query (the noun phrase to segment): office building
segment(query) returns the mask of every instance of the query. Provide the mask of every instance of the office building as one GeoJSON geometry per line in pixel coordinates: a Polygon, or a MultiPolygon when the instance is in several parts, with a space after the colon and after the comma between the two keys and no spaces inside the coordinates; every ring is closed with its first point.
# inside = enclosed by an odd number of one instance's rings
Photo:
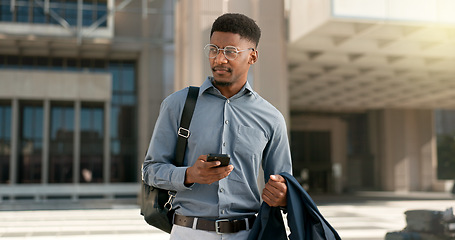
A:
{"type": "Polygon", "coordinates": [[[255,90],[279,109],[288,120],[295,175],[311,192],[338,193],[361,190],[410,191],[448,191],[455,177],[455,150],[453,146],[455,125],[455,19],[455,2],[446,0],[304,0],[171,0],[0,0],[0,200],[98,197],[107,198],[135,197],[139,191],[140,168],[159,110],[160,103],[167,95],[186,86],[201,84],[210,71],[202,50],[209,41],[210,26],[215,18],[225,12],[240,12],[256,19],[263,32],[259,47],[259,61],[250,69],[249,80],[255,90]]]}

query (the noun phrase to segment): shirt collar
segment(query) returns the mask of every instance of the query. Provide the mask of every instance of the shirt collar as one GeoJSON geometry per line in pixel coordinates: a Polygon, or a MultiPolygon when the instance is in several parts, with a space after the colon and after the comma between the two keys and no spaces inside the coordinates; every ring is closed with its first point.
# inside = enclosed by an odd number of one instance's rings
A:
{"type": "MultiPolygon", "coordinates": [[[[215,87],[213,85],[212,81],[213,77],[209,77],[211,76],[207,77],[203,84],[201,85],[199,95],[207,91],[209,93],[222,96],[218,89],[215,87]]],[[[240,91],[230,98],[232,99],[233,98],[234,99],[242,96],[245,94],[253,94],[254,96],[256,95],[248,81],[247,81],[240,91]]]]}

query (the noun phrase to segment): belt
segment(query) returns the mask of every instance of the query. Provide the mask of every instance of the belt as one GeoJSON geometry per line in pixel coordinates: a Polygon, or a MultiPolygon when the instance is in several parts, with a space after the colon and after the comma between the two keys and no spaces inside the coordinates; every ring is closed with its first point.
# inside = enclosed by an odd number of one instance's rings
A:
{"type": "Polygon", "coordinates": [[[252,228],[256,216],[252,215],[246,218],[230,220],[230,219],[209,220],[201,218],[193,217],[189,217],[176,214],[174,216],[174,224],[199,230],[212,231],[216,232],[217,234],[230,233],[235,233],[244,230],[248,230],[252,228]],[[196,224],[193,223],[196,221],[196,224]]]}

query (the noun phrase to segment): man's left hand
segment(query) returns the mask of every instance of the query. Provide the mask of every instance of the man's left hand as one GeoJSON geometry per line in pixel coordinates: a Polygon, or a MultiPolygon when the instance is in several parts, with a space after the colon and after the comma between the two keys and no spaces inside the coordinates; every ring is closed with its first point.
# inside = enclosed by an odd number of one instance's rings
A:
{"type": "Polygon", "coordinates": [[[280,175],[271,175],[268,182],[266,184],[262,194],[262,198],[269,206],[274,207],[285,207],[287,204],[287,200],[286,196],[287,192],[287,188],[285,179],[280,175]]]}

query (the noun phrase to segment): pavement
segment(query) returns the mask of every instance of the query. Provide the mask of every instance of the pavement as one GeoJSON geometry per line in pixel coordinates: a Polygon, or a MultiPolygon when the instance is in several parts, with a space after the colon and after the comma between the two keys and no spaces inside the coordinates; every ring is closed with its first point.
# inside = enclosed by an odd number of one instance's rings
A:
{"type": "MultiPolygon", "coordinates": [[[[119,200],[102,200],[84,199],[77,202],[69,200],[49,200],[42,202],[36,202],[29,200],[17,200],[13,202],[5,201],[0,204],[0,239],[10,240],[73,239],[107,239],[111,240],[124,239],[148,239],[155,240],[168,239],[169,235],[146,224],[139,212],[139,208],[135,199],[119,200]]],[[[451,207],[455,207],[455,197],[447,193],[405,193],[401,194],[388,192],[360,192],[355,194],[343,195],[318,195],[312,196],[322,214],[337,231],[343,240],[383,240],[386,232],[402,230],[406,225],[404,212],[408,210],[426,209],[443,211],[451,207]]]]}
{"type": "Polygon", "coordinates": [[[405,212],[409,210],[429,210],[444,211],[451,207],[455,209],[455,197],[450,194],[438,193],[407,193],[365,192],[354,196],[322,197],[316,196],[313,198],[317,204],[320,211],[328,221],[337,231],[343,240],[384,240],[386,233],[390,232],[403,230],[406,226],[405,212]]]}

